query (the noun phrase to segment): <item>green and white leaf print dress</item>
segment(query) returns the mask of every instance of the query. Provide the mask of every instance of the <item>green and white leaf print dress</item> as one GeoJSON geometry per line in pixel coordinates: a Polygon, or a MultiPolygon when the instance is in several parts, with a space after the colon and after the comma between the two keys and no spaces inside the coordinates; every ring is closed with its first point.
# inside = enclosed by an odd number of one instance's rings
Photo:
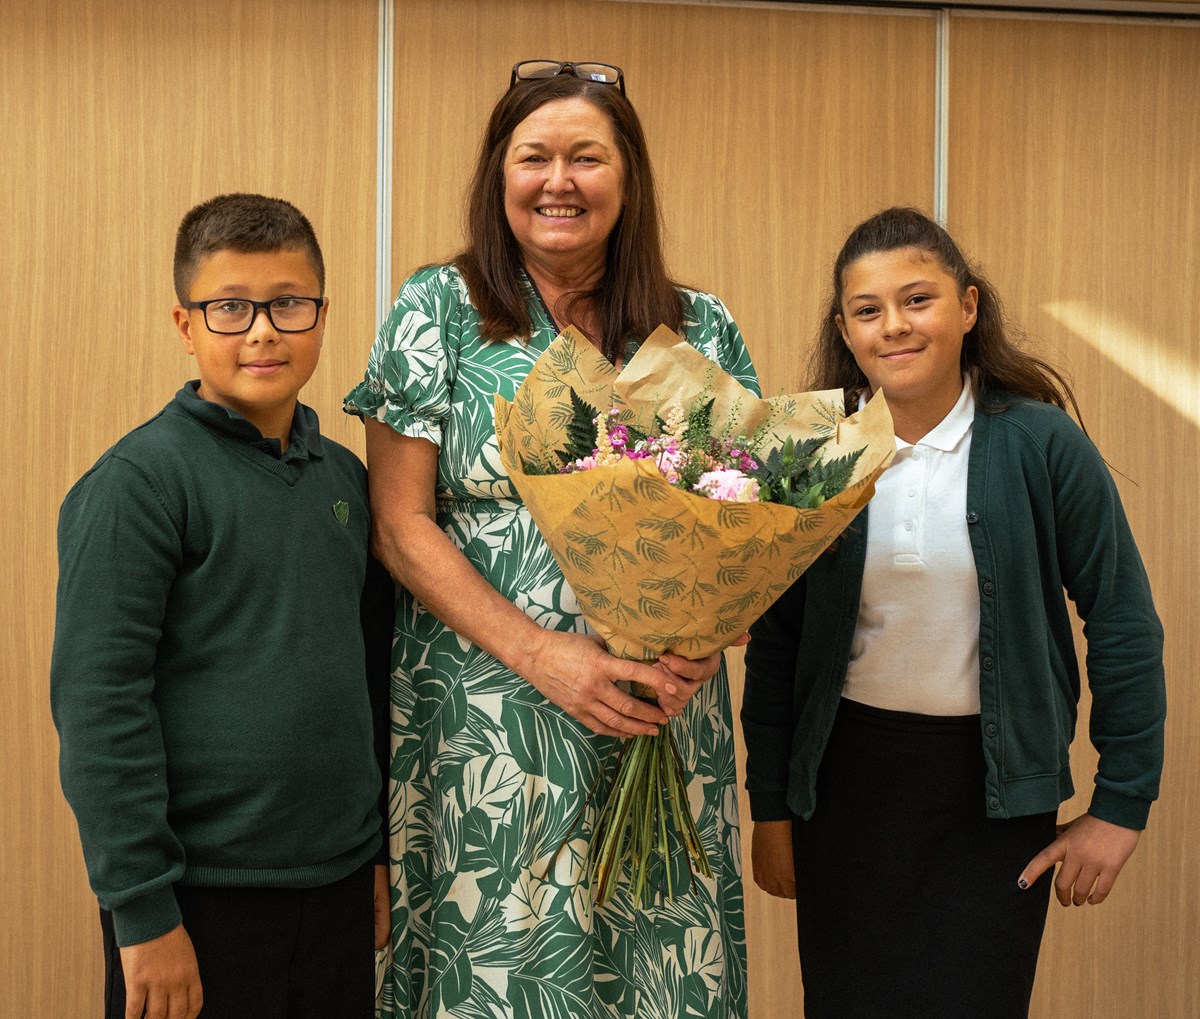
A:
{"type": "MultiPolygon", "coordinates": [[[[690,800],[715,873],[672,901],[634,909],[624,880],[604,908],[595,909],[583,864],[595,809],[582,810],[615,741],[593,733],[492,657],[456,635],[403,590],[399,592],[391,690],[390,842],[393,934],[381,1000],[381,1016],[539,1019],[741,1017],[746,1015],[744,921],[733,738],[728,682],[724,666],[672,724],[688,777],[690,800]]],[[[365,380],[347,396],[346,411],[385,422],[403,435],[428,439],[440,448],[436,489],[438,522],[464,555],[495,588],[545,628],[585,631],[576,600],[500,464],[493,423],[493,394],[510,398],[557,333],[531,288],[527,290],[535,331],[530,341],[485,342],[464,284],[452,266],[422,269],[405,282],[372,350],[365,380]]],[[[757,380],[741,336],[723,305],[712,296],[685,290],[687,340],[756,392],[757,380]]]]}

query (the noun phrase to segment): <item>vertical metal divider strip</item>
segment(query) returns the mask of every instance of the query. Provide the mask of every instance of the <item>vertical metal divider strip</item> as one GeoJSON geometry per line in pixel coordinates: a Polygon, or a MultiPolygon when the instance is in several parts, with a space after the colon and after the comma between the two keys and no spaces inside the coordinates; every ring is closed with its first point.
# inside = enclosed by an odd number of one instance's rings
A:
{"type": "Polygon", "coordinates": [[[948,207],[949,86],[950,8],[940,8],[937,14],[935,70],[935,128],[933,198],[934,219],[941,225],[946,225],[948,207]]]}
{"type": "Polygon", "coordinates": [[[394,118],[394,61],[395,0],[379,0],[377,63],[377,154],[376,201],[376,280],[377,326],[381,326],[390,308],[392,300],[392,169],[394,118]]]}

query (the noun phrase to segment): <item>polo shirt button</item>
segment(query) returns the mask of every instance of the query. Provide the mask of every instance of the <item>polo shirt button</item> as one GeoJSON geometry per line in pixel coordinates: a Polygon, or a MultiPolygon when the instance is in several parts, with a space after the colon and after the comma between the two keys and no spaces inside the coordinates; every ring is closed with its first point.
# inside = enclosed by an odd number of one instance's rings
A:
{"type": "Polygon", "coordinates": [[[1000,806],[1000,801],[998,797],[993,795],[988,798],[988,807],[993,810],[998,810],[1000,806]]]}
{"type": "Polygon", "coordinates": [[[987,723],[984,729],[985,735],[993,739],[998,733],[998,727],[993,723],[987,723]]]}
{"type": "Polygon", "coordinates": [[[966,520],[968,524],[975,524],[978,520],[978,514],[972,511],[968,511],[966,515],[966,520]]]}
{"type": "Polygon", "coordinates": [[[989,656],[985,656],[982,660],[982,665],[985,670],[991,670],[993,666],[993,658],[989,656]]]}
{"type": "Polygon", "coordinates": [[[983,592],[988,595],[991,595],[994,591],[994,584],[990,581],[985,581],[983,585],[983,592]]]}

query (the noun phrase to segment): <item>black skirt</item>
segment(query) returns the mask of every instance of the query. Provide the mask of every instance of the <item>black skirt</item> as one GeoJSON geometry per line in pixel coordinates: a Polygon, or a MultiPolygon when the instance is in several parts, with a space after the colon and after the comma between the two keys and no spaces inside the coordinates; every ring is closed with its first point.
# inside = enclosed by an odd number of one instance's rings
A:
{"type": "Polygon", "coordinates": [[[1023,1019],[1027,1016],[1052,879],[1052,870],[1025,892],[1018,889],[1016,880],[1030,859],[1055,839],[1055,812],[1005,820],[985,816],[985,774],[979,716],[941,717],[887,711],[843,699],[818,775],[816,809],[810,821],[794,821],[798,930],[806,1018],[815,1019],[1023,1019]]]}

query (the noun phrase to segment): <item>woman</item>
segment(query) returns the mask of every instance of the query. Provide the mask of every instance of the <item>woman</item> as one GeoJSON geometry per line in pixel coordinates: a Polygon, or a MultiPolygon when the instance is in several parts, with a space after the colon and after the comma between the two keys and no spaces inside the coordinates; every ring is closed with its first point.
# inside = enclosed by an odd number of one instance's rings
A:
{"type": "Polygon", "coordinates": [[[493,394],[511,398],[538,356],[567,324],[580,329],[615,363],[663,321],[749,386],[757,383],[738,330],[717,298],[677,287],[666,274],[659,242],[658,209],[643,133],[616,67],[537,61],[516,65],[509,90],[492,111],[471,186],[467,246],[449,265],[423,268],[406,281],[371,353],[365,380],[347,397],[347,410],[364,416],[377,551],[401,585],[394,659],[391,778],[393,954],[383,998],[386,1014],[405,1015],[646,1016],[745,1015],[744,943],[729,688],[719,653],[696,663],[669,654],[653,667],[612,657],[586,629],[576,601],[499,463],[493,424],[493,394]],[[625,886],[600,910],[592,904],[584,863],[595,805],[589,799],[617,738],[653,733],[673,715],[714,876],[673,902],[635,911],[625,886]],[[658,706],[631,697],[621,683],[636,680],[656,689],[658,706]]]}
{"type": "Polygon", "coordinates": [[[795,899],[807,1017],[1010,1018],[1027,1015],[1054,863],[1059,865],[1054,891],[1064,905],[1102,902],[1135,846],[1158,788],[1163,748],[1164,692],[1161,625],[1115,488],[1097,450],[1064,411],[1075,397],[1059,373],[1010,342],[996,293],[944,230],[914,209],[888,209],[857,226],[833,266],[833,296],[813,354],[811,388],[845,387],[858,400],[882,388],[894,417],[897,452],[865,514],[751,630],[742,721],[747,735],[755,881],[771,894],[795,899]],[[1056,807],[1073,792],[1068,759],[1080,689],[1065,589],[1085,621],[1092,706],[1090,734],[1101,755],[1089,812],[1056,829],[1056,807]]]}

